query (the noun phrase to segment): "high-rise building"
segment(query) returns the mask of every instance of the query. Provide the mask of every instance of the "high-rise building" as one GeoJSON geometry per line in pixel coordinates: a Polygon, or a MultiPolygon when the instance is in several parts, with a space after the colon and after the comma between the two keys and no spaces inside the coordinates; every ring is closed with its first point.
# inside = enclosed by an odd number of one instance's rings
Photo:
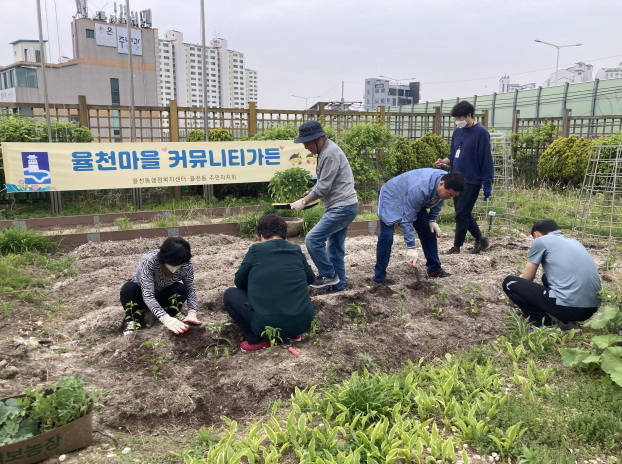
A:
{"type": "Polygon", "coordinates": [[[381,78],[367,78],[365,82],[364,109],[373,111],[377,110],[379,106],[392,107],[419,103],[420,93],[420,82],[412,82],[407,85],[394,85],[390,83],[390,80],[381,78]]]}
{"type": "Polygon", "coordinates": [[[245,58],[243,53],[229,49],[227,40],[220,38],[212,39],[203,54],[201,45],[183,43],[183,32],[170,30],[159,41],[160,94],[159,105],[167,105],[170,100],[175,99],[180,107],[203,107],[203,79],[206,78],[207,107],[226,108],[247,108],[249,101],[257,101],[257,72],[245,67],[245,58]],[[206,76],[203,76],[203,59],[206,59],[206,76]]]}
{"type": "Polygon", "coordinates": [[[574,66],[564,69],[560,69],[556,72],[552,73],[548,79],[543,83],[542,87],[549,87],[559,85],[564,85],[567,83],[581,83],[593,81],[592,77],[593,65],[582,63],[584,62],[577,62],[574,66]]]}
{"type": "Polygon", "coordinates": [[[523,90],[527,90],[536,89],[536,83],[520,84],[514,84],[510,83],[510,77],[506,75],[501,78],[499,82],[499,93],[508,93],[513,92],[517,90],[521,91],[523,90]]]}

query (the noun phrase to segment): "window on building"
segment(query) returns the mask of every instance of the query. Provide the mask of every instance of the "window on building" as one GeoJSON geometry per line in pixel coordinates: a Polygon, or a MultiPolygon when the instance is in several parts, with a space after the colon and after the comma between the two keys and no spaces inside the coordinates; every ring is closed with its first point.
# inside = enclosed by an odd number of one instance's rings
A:
{"type": "Polygon", "coordinates": [[[163,56],[163,57],[165,60],[169,60],[170,59],[169,56],[165,56],[167,55],[163,56]]]}
{"type": "Polygon", "coordinates": [[[379,100],[378,99],[374,99],[374,103],[379,103],[379,100]]]}
{"type": "Polygon", "coordinates": [[[385,101],[385,100],[383,97],[381,100],[381,103],[384,103],[385,101]]]}
{"type": "Polygon", "coordinates": [[[378,94],[380,90],[381,89],[376,88],[375,91],[376,94],[378,94]]]}
{"type": "Polygon", "coordinates": [[[119,79],[117,78],[110,78],[111,98],[111,104],[115,106],[119,106],[120,104],[120,98],[119,79]]]}
{"type": "Polygon", "coordinates": [[[193,51],[196,49],[194,47],[190,47],[190,50],[193,51]]]}
{"type": "Polygon", "coordinates": [[[381,90],[381,93],[385,93],[385,89],[383,88],[379,89],[381,90]]]}
{"type": "Polygon", "coordinates": [[[94,29],[86,29],[86,38],[95,38],[95,36],[94,29]]]}

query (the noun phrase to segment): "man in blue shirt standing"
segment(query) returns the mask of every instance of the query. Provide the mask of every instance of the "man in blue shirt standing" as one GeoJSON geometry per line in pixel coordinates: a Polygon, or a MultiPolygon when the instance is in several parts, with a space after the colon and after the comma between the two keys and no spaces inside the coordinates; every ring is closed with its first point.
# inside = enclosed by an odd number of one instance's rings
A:
{"type": "Polygon", "coordinates": [[[541,220],[534,224],[531,233],[534,240],[530,248],[528,261],[520,277],[509,276],[504,279],[503,290],[511,300],[517,305],[532,324],[548,326],[552,325],[551,317],[558,319],[558,326],[563,330],[577,328],[576,321],[585,321],[596,312],[601,301],[598,293],[602,288],[597,268],[591,256],[579,241],[564,236],[554,220],[541,220]],[[543,268],[542,285],[533,282],[540,263],[543,268]]]}
{"type": "Polygon", "coordinates": [[[461,173],[446,173],[440,169],[424,168],[404,173],[389,180],[381,189],[378,202],[378,214],[380,218],[380,234],[378,238],[374,282],[380,284],[385,282],[393,241],[395,223],[401,223],[405,243],[407,247],[406,260],[411,267],[416,265],[419,255],[413,231],[417,232],[426,261],[428,278],[446,277],[451,275],[443,270],[438,255],[437,238],[442,235],[436,220],[442,207],[444,200],[455,197],[465,190],[465,179],[461,173]]]}
{"type": "Polygon", "coordinates": [[[475,244],[471,253],[477,254],[486,249],[490,246],[487,238],[483,236],[472,213],[480,191],[483,184],[484,202],[488,199],[492,192],[492,184],[494,177],[494,168],[491,150],[490,138],[487,128],[473,119],[474,109],[473,105],[466,101],[461,101],[453,107],[451,114],[455,119],[456,128],[452,134],[451,153],[447,158],[437,160],[435,164],[439,168],[444,165],[450,165],[450,172],[460,172],[466,177],[466,191],[454,200],[456,226],[453,246],[448,250],[448,254],[460,253],[460,249],[464,242],[468,230],[475,239],[475,244]]]}

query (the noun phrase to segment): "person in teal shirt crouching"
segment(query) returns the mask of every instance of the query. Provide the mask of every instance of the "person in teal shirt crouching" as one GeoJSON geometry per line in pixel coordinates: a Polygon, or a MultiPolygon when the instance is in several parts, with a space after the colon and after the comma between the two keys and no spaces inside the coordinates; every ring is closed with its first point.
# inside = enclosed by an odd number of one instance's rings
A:
{"type": "Polygon", "coordinates": [[[287,226],[283,218],[275,214],[268,214],[259,219],[257,231],[260,241],[250,247],[235,275],[235,287],[227,289],[224,295],[224,304],[227,311],[236,324],[241,328],[245,338],[240,347],[243,352],[259,351],[269,347],[271,342],[267,339],[267,326],[278,330],[278,335],[284,342],[287,338],[291,342],[300,341],[303,333],[309,331],[316,313],[309,296],[308,286],[315,280],[315,275],[300,247],[285,241],[287,226]]]}

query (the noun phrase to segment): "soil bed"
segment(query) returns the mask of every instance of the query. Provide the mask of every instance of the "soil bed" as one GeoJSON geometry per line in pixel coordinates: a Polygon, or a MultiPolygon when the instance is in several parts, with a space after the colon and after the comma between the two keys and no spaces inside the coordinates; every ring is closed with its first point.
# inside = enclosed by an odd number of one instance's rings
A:
{"type": "MultiPolygon", "coordinates": [[[[0,357],[18,370],[16,377],[0,381],[0,397],[22,394],[24,386],[53,381],[78,372],[88,384],[103,390],[103,407],[95,411],[95,429],[110,436],[120,430],[144,436],[177,430],[181,432],[220,423],[221,414],[240,421],[263,415],[271,401],[288,398],[295,388],[335,382],[364,367],[385,371],[399,368],[409,360],[429,359],[493,340],[502,330],[502,320],[510,310],[500,285],[505,275],[518,273],[526,258],[531,238],[491,238],[491,249],[479,255],[468,254],[468,244],[459,255],[441,255],[444,269],[454,275],[446,279],[417,281],[404,261],[405,248],[397,235],[388,275],[388,284],[371,288],[377,238],[373,236],[347,238],[346,248],[347,288],[345,292],[311,297],[318,315],[319,335],[304,334],[297,357],[280,347],[250,355],[239,352],[241,334],[235,325],[227,325],[219,337],[230,339],[229,356],[214,356],[215,336],[205,327],[195,328],[180,337],[174,335],[157,322],[126,338],[120,334],[123,312],[118,300],[119,289],[132,274],[141,255],[160,246],[162,239],[139,239],[122,242],[87,243],[74,250],[76,275],[57,282],[52,293],[61,300],[68,317],[36,320],[17,307],[0,330],[0,357]],[[353,303],[361,303],[367,326],[353,322],[354,312],[347,310],[353,303]],[[168,344],[154,351],[139,345],[146,340],[168,344]],[[167,355],[159,364],[155,380],[151,360],[160,355],[167,355]],[[402,291],[403,311],[397,306],[402,291]],[[469,300],[475,299],[477,313],[469,300]]],[[[223,307],[222,297],[252,241],[224,235],[186,237],[192,247],[199,301],[199,319],[207,323],[231,322],[223,307]]],[[[451,248],[451,237],[440,239],[439,251],[451,248]]],[[[291,239],[306,252],[302,237],[291,239]]]]}

